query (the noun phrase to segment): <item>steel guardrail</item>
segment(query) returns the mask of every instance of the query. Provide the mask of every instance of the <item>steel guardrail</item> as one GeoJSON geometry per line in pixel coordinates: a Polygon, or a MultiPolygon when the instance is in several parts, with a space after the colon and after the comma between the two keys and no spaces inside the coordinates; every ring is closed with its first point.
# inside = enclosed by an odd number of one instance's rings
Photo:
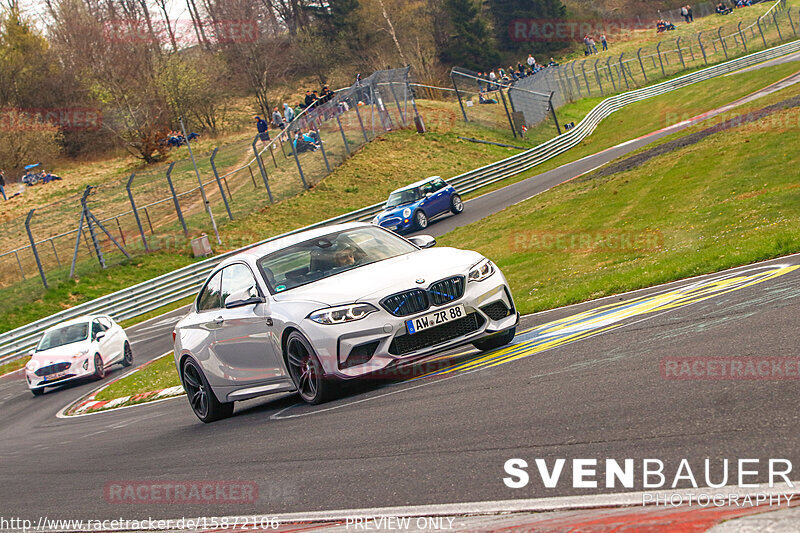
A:
{"type": "MultiPolygon", "coordinates": [[[[87,314],[100,313],[109,314],[116,320],[124,320],[136,317],[184,298],[194,293],[211,271],[223,260],[242,251],[301,231],[338,223],[369,220],[382,209],[384,201],[258,242],[237,250],[219,255],[52,315],[9,331],[0,335],[0,363],[19,357],[33,347],[46,329],[63,321],[87,314]]],[[[792,53],[800,51],[800,40],[798,40],[722,63],[650,86],[630,91],[607,98],[590,111],[573,129],[535,147],[507,158],[464,173],[448,180],[462,195],[524,172],[569,150],[590,135],[602,120],[627,105],[792,53]]]]}

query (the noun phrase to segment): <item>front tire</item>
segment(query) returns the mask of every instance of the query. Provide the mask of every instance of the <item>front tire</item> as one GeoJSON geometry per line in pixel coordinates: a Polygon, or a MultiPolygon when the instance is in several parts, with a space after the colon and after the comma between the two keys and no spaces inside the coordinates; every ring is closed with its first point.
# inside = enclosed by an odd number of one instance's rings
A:
{"type": "Polygon", "coordinates": [[[198,419],[205,423],[213,422],[231,416],[234,408],[233,402],[219,402],[208,383],[198,364],[190,358],[184,360],[182,373],[184,387],[191,407],[198,419]]]}
{"type": "Polygon", "coordinates": [[[418,210],[414,215],[414,225],[417,230],[424,230],[428,225],[428,219],[426,215],[422,210],[418,210]]]}
{"type": "Polygon", "coordinates": [[[460,195],[454,194],[451,198],[451,212],[454,214],[459,214],[463,212],[464,207],[460,195]]]}
{"type": "Polygon", "coordinates": [[[129,343],[126,341],[124,345],[123,354],[122,366],[127,367],[131,366],[133,362],[133,355],[132,350],[129,343]]]}
{"type": "Polygon", "coordinates": [[[478,340],[472,343],[474,347],[481,351],[487,351],[497,349],[510,343],[513,339],[516,333],[516,326],[503,332],[484,339],[478,340]]]}
{"type": "Polygon", "coordinates": [[[315,405],[325,402],[331,397],[333,388],[330,380],[325,378],[323,368],[310,343],[299,331],[293,331],[287,339],[285,349],[287,366],[292,380],[302,399],[307,403],[315,405]]]}
{"type": "Polygon", "coordinates": [[[92,377],[97,380],[100,380],[104,378],[106,374],[106,370],[102,359],[100,354],[95,354],[94,361],[94,365],[95,371],[92,377]]]}

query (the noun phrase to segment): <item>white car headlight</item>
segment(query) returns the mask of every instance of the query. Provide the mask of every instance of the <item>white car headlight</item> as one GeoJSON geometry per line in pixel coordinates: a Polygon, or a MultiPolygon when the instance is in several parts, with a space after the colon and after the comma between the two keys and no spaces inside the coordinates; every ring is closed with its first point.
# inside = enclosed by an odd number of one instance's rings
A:
{"type": "Polygon", "coordinates": [[[403,218],[408,218],[411,216],[411,212],[412,212],[410,208],[405,208],[402,212],[403,218]]]}
{"type": "Polygon", "coordinates": [[[25,369],[29,372],[34,372],[38,369],[39,365],[39,363],[33,360],[29,360],[25,365],[25,369]]]}
{"type": "Polygon", "coordinates": [[[362,319],[372,312],[377,311],[377,308],[367,303],[352,304],[321,309],[310,314],[308,317],[315,322],[326,325],[339,324],[362,319]]]}
{"type": "Polygon", "coordinates": [[[81,351],[76,352],[72,357],[74,359],[76,359],[86,355],[88,353],[89,349],[88,348],[81,351]]]}
{"type": "Polygon", "coordinates": [[[472,267],[468,275],[468,281],[475,281],[477,282],[482,281],[491,276],[495,270],[493,263],[489,259],[484,259],[472,267]]]}

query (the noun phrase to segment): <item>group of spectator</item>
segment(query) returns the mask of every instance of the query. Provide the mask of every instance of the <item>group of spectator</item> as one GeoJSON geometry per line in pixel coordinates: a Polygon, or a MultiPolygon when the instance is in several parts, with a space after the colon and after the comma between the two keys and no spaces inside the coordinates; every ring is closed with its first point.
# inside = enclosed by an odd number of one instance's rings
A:
{"type": "MultiPolygon", "coordinates": [[[[506,70],[501,67],[490,71],[479,72],[477,77],[479,92],[485,96],[487,92],[499,89],[502,86],[507,86],[518,80],[534,75],[548,66],[556,66],[557,64],[552,57],[547,65],[543,65],[537,62],[530,53],[524,64],[520,61],[516,67],[512,65],[506,70]]],[[[488,101],[480,103],[497,103],[488,101]]]]}
{"type": "Polygon", "coordinates": [[[691,5],[686,4],[688,5],[683,6],[680,8],[680,12],[681,16],[685,19],[686,23],[690,23],[693,22],[693,11],[691,5]]]}
{"type": "Polygon", "coordinates": [[[658,20],[656,25],[657,33],[661,33],[667,31],[675,30],[675,25],[663,19],[658,20]]]}
{"type": "MultiPolygon", "coordinates": [[[[335,96],[335,91],[331,90],[328,86],[324,86],[321,91],[313,90],[307,90],[303,101],[294,107],[285,102],[282,105],[282,112],[278,106],[274,106],[269,121],[259,116],[254,116],[255,123],[259,138],[265,145],[270,141],[269,129],[271,124],[272,128],[283,130],[299,115],[305,110],[307,115],[316,108],[330,101],[335,96]]],[[[300,139],[296,133],[293,143],[301,147],[298,151],[316,150],[319,144],[313,140],[315,133],[300,133],[300,139]],[[310,138],[310,141],[305,141],[304,138],[310,138]],[[303,143],[308,142],[310,146],[303,143]]]]}
{"type": "MultiPolygon", "coordinates": [[[[166,138],[161,141],[163,145],[164,144],[170,147],[179,147],[187,143],[187,138],[181,133],[183,132],[173,130],[168,134],[166,138]]],[[[188,136],[188,141],[192,141],[199,137],[200,135],[192,131],[188,136]]]]}
{"type": "MultiPolygon", "coordinates": [[[[593,36],[586,34],[583,39],[584,47],[584,55],[586,56],[598,53],[596,42],[593,36]]],[[[603,52],[608,50],[608,42],[605,34],[601,34],[598,38],[601,44],[603,52]]]]}
{"type": "Polygon", "coordinates": [[[749,6],[753,5],[751,0],[736,0],[731,2],[730,8],[724,1],[720,1],[716,6],[715,10],[716,14],[725,15],[732,13],[734,8],[740,8],[749,6]]]}

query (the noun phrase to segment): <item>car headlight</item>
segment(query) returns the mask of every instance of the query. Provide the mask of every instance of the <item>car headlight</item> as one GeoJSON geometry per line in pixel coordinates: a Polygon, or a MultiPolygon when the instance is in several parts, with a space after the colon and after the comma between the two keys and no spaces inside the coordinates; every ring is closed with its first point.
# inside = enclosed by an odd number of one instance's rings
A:
{"type": "Polygon", "coordinates": [[[371,224],[375,225],[379,225],[380,221],[378,216],[376,216],[372,219],[371,224]]]}
{"type": "Polygon", "coordinates": [[[495,270],[493,263],[489,259],[484,259],[472,267],[468,275],[468,281],[475,281],[477,282],[482,281],[491,276],[495,270]]]}
{"type": "Polygon", "coordinates": [[[81,351],[76,352],[72,357],[73,359],[77,359],[84,356],[89,352],[88,348],[81,351]]]}
{"type": "Polygon", "coordinates": [[[410,208],[404,208],[404,211],[403,209],[402,214],[403,218],[408,218],[410,217],[412,212],[410,208]]]}
{"type": "Polygon", "coordinates": [[[39,365],[37,361],[30,360],[25,364],[25,369],[29,372],[35,372],[35,370],[37,370],[39,365]]]}
{"type": "Polygon", "coordinates": [[[377,308],[367,303],[352,304],[322,309],[312,313],[308,316],[311,320],[320,324],[329,325],[350,322],[362,319],[372,312],[377,311],[377,308]]]}

